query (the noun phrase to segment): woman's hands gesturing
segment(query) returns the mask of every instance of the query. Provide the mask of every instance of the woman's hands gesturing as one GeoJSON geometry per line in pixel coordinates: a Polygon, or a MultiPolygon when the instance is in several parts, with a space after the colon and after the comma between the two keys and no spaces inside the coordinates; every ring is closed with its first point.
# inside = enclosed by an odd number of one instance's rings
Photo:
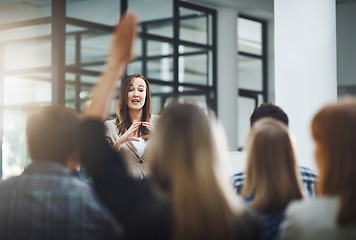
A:
{"type": "Polygon", "coordinates": [[[139,143],[139,139],[136,136],[136,132],[141,124],[141,122],[135,122],[137,123],[133,123],[127,131],[114,143],[113,147],[118,150],[120,150],[121,145],[126,142],[129,141],[138,141],[139,143]]]}

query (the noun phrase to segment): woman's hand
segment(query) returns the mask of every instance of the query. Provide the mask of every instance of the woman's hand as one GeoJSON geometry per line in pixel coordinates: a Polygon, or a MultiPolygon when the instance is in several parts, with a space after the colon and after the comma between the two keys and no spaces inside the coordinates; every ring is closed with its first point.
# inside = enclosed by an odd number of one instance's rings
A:
{"type": "Polygon", "coordinates": [[[107,67],[109,70],[112,68],[119,70],[122,65],[126,65],[130,63],[134,58],[133,49],[134,41],[133,41],[136,37],[137,33],[136,32],[137,22],[136,15],[130,11],[126,11],[128,12],[124,15],[122,17],[114,32],[114,34],[112,42],[112,46],[110,50],[109,55],[107,59],[107,67]]]}
{"type": "Polygon", "coordinates": [[[95,118],[104,121],[107,117],[107,113],[109,108],[110,102],[113,97],[117,82],[121,80],[127,66],[133,59],[133,46],[136,38],[137,20],[136,15],[129,10],[120,20],[119,24],[115,30],[112,45],[107,59],[105,71],[102,74],[98,83],[94,89],[91,99],[91,103],[83,113],[83,117],[88,118],[95,118]]]}
{"type": "MultiPolygon", "coordinates": [[[[150,132],[151,134],[151,132],[153,129],[152,124],[148,122],[142,122],[142,125],[146,127],[150,132]]],[[[150,134],[146,135],[142,136],[143,139],[147,139],[150,138],[150,134]]]]}
{"type": "Polygon", "coordinates": [[[135,122],[137,123],[133,123],[127,131],[114,143],[113,147],[118,150],[120,150],[122,144],[129,141],[135,141],[139,142],[139,140],[136,136],[135,138],[136,132],[141,124],[141,122],[135,122]]]}

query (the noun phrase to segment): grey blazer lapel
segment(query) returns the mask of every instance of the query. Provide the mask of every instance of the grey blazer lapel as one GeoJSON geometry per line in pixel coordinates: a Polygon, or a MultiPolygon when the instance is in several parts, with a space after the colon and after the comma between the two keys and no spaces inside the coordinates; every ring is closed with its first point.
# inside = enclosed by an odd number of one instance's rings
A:
{"type": "Polygon", "coordinates": [[[140,158],[141,158],[140,154],[138,153],[137,148],[133,145],[134,144],[130,141],[123,143],[132,151],[140,158]]]}

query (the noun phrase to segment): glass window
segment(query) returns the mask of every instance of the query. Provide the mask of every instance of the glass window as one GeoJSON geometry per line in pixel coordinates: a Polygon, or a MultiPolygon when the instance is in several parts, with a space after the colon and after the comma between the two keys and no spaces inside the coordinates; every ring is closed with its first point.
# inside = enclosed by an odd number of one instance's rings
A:
{"type": "Polygon", "coordinates": [[[0,1],[0,24],[5,24],[20,21],[32,20],[33,19],[47,17],[51,15],[51,0],[40,0],[42,1],[34,0],[28,0],[24,1],[0,1]]]}
{"type": "MultiPolygon", "coordinates": [[[[4,66],[5,71],[11,70],[31,68],[40,67],[46,67],[50,66],[51,62],[51,49],[50,24],[42,25],[20,28],[12,31],[2,31],[1,34],[5,39],[10,41],[4,41],[4,66]]],[[[4,40],[2,38],[0,41],[4,40]]]]}
{"type": "Polygon", "coordinates": [[[67,102],[70,101],[71,101],[75,100],[77,95],[76,93],[75,84],[71,83],[66,83],[65,88],[65,98],[67,102]]]}
{"type": "Polygon", "coordinates": [[[128,65],[127,70],[127,75],[131,75],[133,74],[140,73],[141,75],[142,71],[142,62],[140,61],[135,61],[128,65]]]}
{"type": "Polygon", "coordinates": [[[173,57],[163,57],[165,58],[160,58],[149,60],[147,62],[147,74],[146,74],[148,78],[157,79],[164,81],[173,81],[173,57]]]}
{"type": "Polygon", "coordinates": [[[15,109],[2,109],[3,119],[2,126],[0,126],[3,130],[2,143],[2,174],[3,179],[13,176],[21,174],[24,168],[30,163],[30,159],[27,150],[26,134],[25,133],[27,116],[30,111],[29,110],[15,109]]]}
{"type": "Polygon", "coordinates": [[[173,45],[170,43],[158,41],[154,41],[148,40],[147,43],[147,56],[168,55],[174,54],[173,53],[173,45]]]}
{"type": "Polygon", "coordinates": [[[80,43],[81,49],[80,48],[81,54],[81,63],[91,63],[102,62],[102,63],[106,61],[107,54],[111,45],[111,40],[112,34],[110,33],[97,32],[91,31],[93,32],[82,34],[81,35],[81,45],[80,43]]]}
{"type": "Polygon", "coordinates": [[[206,13],[198,11],[185,8],[180,8],[180,23],[179,36],[181,40],[199,43],[204,44],[211,44],[211,24],[209,24],[211,21],[209,15],[206,13]]]}
{"type": "Polygon", "coordinates": [[[238,140],[238,149],[244,148],[247,138],[250,127],[250,117],[255,108],[256,104],[256,100],[253,98],[242,97],[238,97],[238,106],[237,104],[238,110],[238,117],[237,121],[238,125],[238,134],[237,132],[238,140]]]}
{"type": "Polygon", "coordinates": [[[262,67],[262,60],[257,58],[255,58],[239,55],[238,58],[238,87],[242,89],[244,89],[256,91],[262,91],[263,89],[262,67]]]}
{"type": "Polygon", "coordinates": [[[145,30],[147,33],[165,37],[173,38],[173,22],[170,18],[170,20],[158,20],[153,22],[145,23],[144,23],[146,26],[145,30]]]}
{"type": "Polygon", "coordinates": [[[134,9],[139,15],[140,21],[145,22],[149,21],[152,22],[158,22],[162,20],[173,19],[173,0],[149,0],[145,1],[139,0],[128,0],[128,8],[130,9],[134,9]]]}
{"type": "Polygon", "coordinates": [[[43,103],[51,103],[51,80],[50,73],[38,73],[36,74],[30,74],[24,75],[10,76],[4,77],[3,84],[3,103],[5,106],[14,105],[24,104],[43,103]]]}
{"type": "Polygon", "coordinates": [[[162,108],[170,97],[173,96],[173,87],[171,86],[154,84],[150,84],[151,98],[151,110],[152,114],[159,114],[162,108]]]}
{"type": "Polygon", "coordinates": [[[237,36],[238,44],[238,49],[239,51],[257,55],[262,55],[262,24],[259,22],[243,18],[238,18],[238,38],[237,36]]]}
{"type": "Polygon", "coordinates": [[[80,1],[66,0],[66,11],[67,17],[69,17],[83,20],[101,24],[115,26],[118,22],[120,17],[121,5],[121,0],[90,0],[80,1]]]}
{"type": "Polygon", "coordinates": [[[180,56],[179,59],[179,82],[182,83],[190,83],[203,85],[207,85],[209,84],[208,80],[208,62],[209,64],[208,55],[206,54],[200,54],[198,55],[194,55],[180,56]]]}

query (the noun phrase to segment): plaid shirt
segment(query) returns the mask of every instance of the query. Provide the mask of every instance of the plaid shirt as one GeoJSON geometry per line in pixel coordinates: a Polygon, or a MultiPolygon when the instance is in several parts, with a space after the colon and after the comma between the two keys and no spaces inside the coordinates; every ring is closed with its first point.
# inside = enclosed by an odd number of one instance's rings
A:
{"type": "MultiPolygon", "coordinates": [[[[315,196],[315,185],[317,181],[317,175],[315,172],[308,168],[303,167],[299,167],[305,189],[308,193],[308,197],[314,198],[315,196]]],[[[246,174],[243,172],[233,175],[232,179],[235,189],[238,194],[240,194],[243,185],[245,181],[246,174]]]]}
{"type": "Polygon", "coordinates": [[[43,239],[67,239],[110,239],[119,237],[122,233],[122,230],[109,213],[98,201],[89,185],[70,175],[64,167],[53,163],[33,163],[25,169],[23,174],[0,182],[0,239],[34,239],[38,240],[43,239]]]}

